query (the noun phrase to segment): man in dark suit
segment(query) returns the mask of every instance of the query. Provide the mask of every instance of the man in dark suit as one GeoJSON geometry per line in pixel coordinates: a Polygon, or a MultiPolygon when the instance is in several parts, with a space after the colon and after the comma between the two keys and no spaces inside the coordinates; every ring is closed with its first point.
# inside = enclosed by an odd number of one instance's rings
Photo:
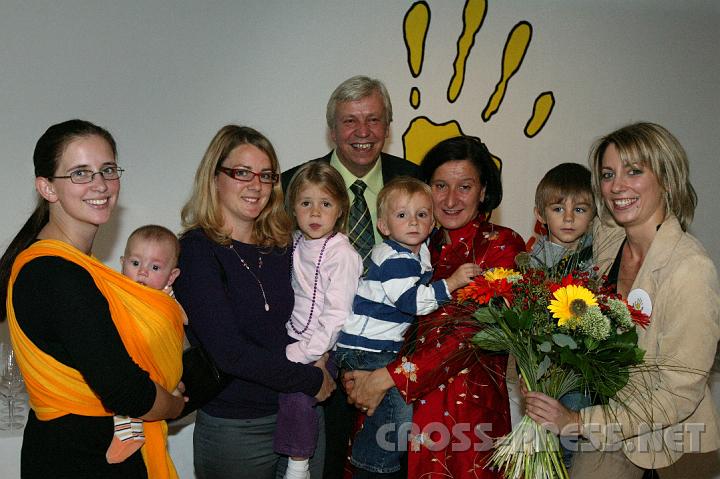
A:
{"type": "MultiPolygon", "coordinates": [[[[321,161],[328,162],[340,172],[348,189],[351,204],[356,196],[350,188],[356,180],[362,180],[366,185],[364,195],[372,220],[375,243],[383,241],[376,227],[376,198],[383,184],[396,176],[405,175],[416,177],[419,173],[418,166],[404,159],[382,152],[392,118],[392,107],[387,90],[381,81],[364,76],[355,76],[341,83],[332,94],[327,105],[326,116],[331,138],[337,147],[326,155],[311,161],[321,161]]],[[[282,174],[282,185],[284,191],[300,165],[287,171],[282,174]]],[[[354,226],[350,223],[349,230],[354,226]]]]}
{"type": "MultiPolygon", "coordinates": [[[[385,183],[397,176],[406,175],[416,177],[420,174],[418,166],[404,159],[382,152],[392,118],[392,107],[387,90],[381,81],[364,76],[355,76],[341,83],[332,94],[327,106],[326,119],[335,148],[325,156],[310,161],[326,161],[338,170],[343,178],[352,204],[348,236],[366,264],[369,260],[369,251],[373,245],[382,241],[377,225],[376,205],[377,195],[385,183]]],[[[330,479],[341,478],[347,450],[348,439],[356,413],[355,408],[347,404],[347,399],[339,381],[338,389],[324,405],[326,441],[324,477],[330,479]]],[[[282,173],[282,187],[286,189],[299,166],[282,173]]]]}

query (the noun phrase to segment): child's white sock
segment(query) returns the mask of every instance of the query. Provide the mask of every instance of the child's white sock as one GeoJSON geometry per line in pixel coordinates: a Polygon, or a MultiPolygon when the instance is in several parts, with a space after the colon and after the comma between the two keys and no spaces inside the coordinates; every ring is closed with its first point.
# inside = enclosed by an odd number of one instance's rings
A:
{"type": "Polygon", "coordinates": [[[310,479],[309,466],[309,459],[295,460],[289,457],[288,461],[288,465],[285,474],[284,479],[310,479]]]}

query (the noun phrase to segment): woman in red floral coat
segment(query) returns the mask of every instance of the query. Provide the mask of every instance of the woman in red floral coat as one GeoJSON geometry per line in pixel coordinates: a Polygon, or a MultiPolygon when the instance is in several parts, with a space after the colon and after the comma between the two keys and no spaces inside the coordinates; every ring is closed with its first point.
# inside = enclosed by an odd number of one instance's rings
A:
{"type": "MultiPolygon", "coordinates": [[[[417,336],[409,347],[414,351],[403,355],[386,367],[371,372],[355,371],[347,373],[344,377],[350,400],[371,415],[387,390],[396,386],[406,399],[414,404],[413,429],[409,434],[408,455],[408,478],[497,478],[499,474],[483,467],[492,448],[492,439],[510,432],[510,410],[505,378],[507,359],[505,355],[464,353],[469,346],[470,332],[451,319],[464,314],[452,302],[432,314],[419,318],[417,336]]],[[[433,233],[430,247],[434,269],[433,281],[449,277],[459,265],[472,261],[486,268],[513,267],[515,256],[525,248],[522,238],[510,229],[490,223],[487,219],[502,199],[500,170],[483,143],[477,138],[462,136],[443,141],[428,152],[421,166],[424,177],[432,187],[434,214],[440,228],[433,233]]]]}

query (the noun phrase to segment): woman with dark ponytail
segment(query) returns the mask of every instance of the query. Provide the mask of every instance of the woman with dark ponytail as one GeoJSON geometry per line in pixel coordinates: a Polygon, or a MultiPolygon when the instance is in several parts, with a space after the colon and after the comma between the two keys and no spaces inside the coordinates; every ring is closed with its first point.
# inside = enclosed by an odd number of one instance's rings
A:
{"type": "Polygon", "coordinates": [[[27,386],[31,406],[21,451],[21,473],[23,478],[71,477],[76,478],[174,478],[178,477],[167,453],[164,419],[176,417],[185,403],[176,388],[181,374],[182,314],[176,302],[169,296],[136,283],[100,263],[90,254],[98,228],[110,219],[119,194],[122,169],[116,164],[117,150],[113,137],[104,129],[84,120],[71,120],[51,126],[38,140],[34,153],[35,187],[39,195],[36,209],[16,236],[0,260],[0,314],[8,319],[12,344],[27,386]],[[105,455],[113,435],[114,413],[143,418],[145,422],[145,454],[135,453],[120,463],[110,464],[105,455]]]}

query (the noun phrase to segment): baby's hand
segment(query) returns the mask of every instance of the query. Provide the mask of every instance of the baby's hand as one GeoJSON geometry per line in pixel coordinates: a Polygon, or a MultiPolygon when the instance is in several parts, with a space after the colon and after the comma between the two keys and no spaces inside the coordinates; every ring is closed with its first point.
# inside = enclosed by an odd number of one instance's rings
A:
{"type": "Polygon", "coordinates": [[[479,266],[473,263],[466,263],[457,268],[456,272],[446,280],[449,291],[452,292],[459,288],[466,286],[472,281],[474,277],[480,274],[482,270],[479,266]]]}

